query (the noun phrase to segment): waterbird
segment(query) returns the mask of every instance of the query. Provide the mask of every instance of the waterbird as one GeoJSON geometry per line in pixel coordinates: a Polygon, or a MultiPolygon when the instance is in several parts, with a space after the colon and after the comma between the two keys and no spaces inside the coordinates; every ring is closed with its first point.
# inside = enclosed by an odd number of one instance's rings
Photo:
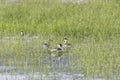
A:
{"type": "Polygon", "coordinates": [[[50,44],[46,42],[44,42],[42,47],[44,48],[42,49],[48,50],[50,45],[50,44]]]}
{"type": "Polygon", "coordinates": [[[52,49],[50,49],[50,51],[51,53],[56,52],[56,56],[55,54],[51,54],[56,57],[61,57],[63,53],[63,51],[62,44],[58,44],[56,48],[52,49]]]}
{"type": "Polygon", "coordinates": [[[24,35],[24,32],[22,30],[20,33],[21,37],[25,36],[24,35]]]}
{"type": "Polygon", "coordinates": [[[54,40],[50,39],[49,40],[44,42],[42,46],[44,48],[42,49],[49,50],[50,52],[50,47],[51,43],[50,45],[51,41],[52,41],[54,40]]]}
{"type": "Polygon", "coordinates": [[[57,44],[59,45],[55,48],[50,50],[52,52],[58,51],[61,52],[62,50],[62,44],[57,44]]]}
{"type": "Polygon", "coordinates": [[[65,36],[64,41],[63,48],[67,51],[70,49],[71,45],[68,41],[68,40],[65,36]]]}

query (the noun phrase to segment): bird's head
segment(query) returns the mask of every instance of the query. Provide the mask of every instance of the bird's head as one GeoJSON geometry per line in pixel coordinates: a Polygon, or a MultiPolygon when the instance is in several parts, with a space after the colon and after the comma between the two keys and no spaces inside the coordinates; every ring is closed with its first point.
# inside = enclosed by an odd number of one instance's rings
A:
{"type": "Polygon", "coordinates": [[[58,44],[58,47],[62,47],[62,44],[58,44]]]}

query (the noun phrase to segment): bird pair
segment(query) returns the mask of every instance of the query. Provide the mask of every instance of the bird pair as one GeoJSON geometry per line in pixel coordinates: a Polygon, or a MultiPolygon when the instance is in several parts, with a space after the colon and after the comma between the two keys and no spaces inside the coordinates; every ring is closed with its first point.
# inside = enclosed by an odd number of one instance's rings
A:
{"type": "Polygon", "coordinates": [[[50,43],[49,45],[46,41],[43,45],[43,49],[45,50],[49,50],[51,52],[56,52],[57,51],[61,52],[63,50],[62,45],[63,44],[58,44],[57,47],[56,47],[52,49],[48,48],[50,47],[50,43]]]}
{"type": "Polygon", "coordinates": [[[60,56],[62,55],[62,52],[69,51],[69,50],[71,46],[71,45],[72,44],[68,43],[68,39],[66,38],[64,38],[64,42],[62,46],[62,44],[58,44],[57,47],[53,48],[54,49],[49,49],[50,45],[49,44],[45,42],[43,45],[43,49],[46,50],[50,51],[50,53],[57,52],[59,57],[60,56]]]}

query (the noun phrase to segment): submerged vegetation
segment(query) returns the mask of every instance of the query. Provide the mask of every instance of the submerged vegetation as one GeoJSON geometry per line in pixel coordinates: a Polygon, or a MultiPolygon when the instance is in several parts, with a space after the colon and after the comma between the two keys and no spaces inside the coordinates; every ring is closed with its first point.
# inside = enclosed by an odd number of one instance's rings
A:
{"type": "Polygon", "coordinates": [[[62,42],[64,36],[69,38],[71,43],[72,43],[72,48],[69,54],[71,56],[70,61],[71,67],[69,71],[73,72],[76,71],[82,73],[87,76],[92,75],[92,76],[97,75],[104,75],[107,80],[109,76],[120,75],[120,20],[120,1],[118,0],[86,0],[82,2],[79,3],[73,2],[64,3],[59,0],[60,1],[54,0],[21,0],[21,2],[17,3],[4,3],[6,2],[0,0],[1,1],[0,6],[0,38],[1,36],[0,43],[0,59],[1,61],[11,63],[9,59],[14,59],[14,64],[18,61],[22,61],[22,64],[18,64],[27,68],[29,67],[28,64],[31,64],[31,67],[38,69],[42,67],[43,72],[44,70],[49,72],[49,67],[41,61],[40,60],[44,56],[42,55],[47,56],[42,49],[42,44],[45,40],[54,39],[51,42],[53,48],[57,43],[62,42]],[[21,39],[20,34],[21,30],[25,32],[25,38],[21,39]],[[7,40],[5,36],[10,36],[12,37],[7,38],[7,40]],[[26,59],[32,63],[27,63],[26,59]]]}

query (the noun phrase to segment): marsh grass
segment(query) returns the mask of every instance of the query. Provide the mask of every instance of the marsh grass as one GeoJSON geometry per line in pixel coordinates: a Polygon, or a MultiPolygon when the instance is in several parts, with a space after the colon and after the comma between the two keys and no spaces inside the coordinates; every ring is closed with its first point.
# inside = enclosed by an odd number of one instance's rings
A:
{"type": "MultiPolygon", "coordinates": [[[[75,39],[69,40],[75,44],[71,46],[73,48],[68,54],[70,57],[70,64],[69,71],[63,70],[65,69],[60,69],[60,73],[62,71],[74,73],[79,73],[79,72],[83,74],[87,77],[88,76],[105,76],[106,78],[106,80],[109,79],[110,75],[112,76],[115,75],[119,75],[120,67],[119,62],[120,58],[119,57],[120,55],[118,54],[120,50],[119,44],[116,44],[116,42],[119,42],[119,39],[117,37],[113,43],[111,39],[111,41],[105,41],[97,42],[93,39],[90,38],[89,40],[81,40],[79,44],[79,40],[75,39]],[[116,40],[118,39],[118,41],[116,40]]],[[[16,71],[21,72],[24,70],[26,73],[33,72],[33,73],[38,71],[43,72],[44,72],[49,75],[49,72],[51,72],[51,69],[49,65],[45,63],[45,59],[49,61],[48,55],[49,57],[49,53],[44,53],[43,49],[42,48],[42,42],[47,38],[42,38],[42,36],[35,39],[30,37],[30,39],[29,41],[29,37],[27,38],[22,39],[17,37],[16,39],[12,39],[4,40],[1,39],[1,43],[3,43],[0,45],[1,49],[0,51],[1,53],[1,60],[4,62],[0,65],[16,66],[16,70],[14,71],[11,70],[10,72],[13,73],[16,71]]],[[[56,43],[62,40],[56,39],[55,42],[50,42],[54,45],[58,44],[56,43]]],[[[55,65],[53,62],[53,66],[55,65]]],[[[57,73],[55,70],[55,74],[57,73]]],[[[64,53],[66,54],[68,53],[64,53]]],[[[4,70],[3,71],[4,73],[4,70]]]]}
{"type": "MultiPolygon", "coordinates": [[[[55,48],[56,44],[63,42],[63,37],[68,37],[70,41],[72,44],[72,49],[69,53],[70,57],[70,72],[74,73],[75,71],[80,72],[84,74],[85,76],[89,76],[104,75],[106,78],[106,80],[111,76],[116,75],[120,75],[120,45],[120,37],[119,39],[120,33],[120,19],[119,12],[120,14],[119,0],[112,0],[108,1],[100,0],[89,0],[85,2],[77,3],[63,3],[59,1],[43,0],[26,0],[28,1],[23,0],[22,2],[15,4],[17,3],[5,3],[4,1],[0,3],[0,39],[0,60],[4,61],[3,65],[15,65],[17,66],[17,70],[33,71],[33,72],[38,71],[46,72],[48,74],[50,71],[50,67],[46,64],[44,63],[43,59],[48,59],[47,55],[42,48],[42,43],[45,41],[49,41],[49,39],[52,39],[50,43],[52,44],[51,48],[55,48]],[[24,31],[25,33],[25,37],[21,38],[20,35],[20,31],[24,31]],[[10,36],[8,38],[4,37],[6,36],[10,36]]],[[[65,70],[60,70],[63,71],[65,70]]]]}
{"type": "Polygon", "coordinates": [[[41,0],[43,1],[36,0],[34,1],[29,0],[27,1],[23,2],[18,5],[14,4],[7,4],[1,8],[1,20],[0,25],[1,30],[3,30],[1,35],[8,35],[9,32],[12,35],[14,35],[20,31],[23,30],[27,33],[32,34],[30,35],[39,34],[49,34],[60,35],[64,36],[64,35],[80,37],[89,37],[87,36],[94,37],[107,37],[116,36],[116,34],[119,34],[119,3],[116,2],[118,1],[97,1],[91,0],[87,2],[79,3],[60,3],[51,2],[50,0],[46,1],[41,0]]]}

